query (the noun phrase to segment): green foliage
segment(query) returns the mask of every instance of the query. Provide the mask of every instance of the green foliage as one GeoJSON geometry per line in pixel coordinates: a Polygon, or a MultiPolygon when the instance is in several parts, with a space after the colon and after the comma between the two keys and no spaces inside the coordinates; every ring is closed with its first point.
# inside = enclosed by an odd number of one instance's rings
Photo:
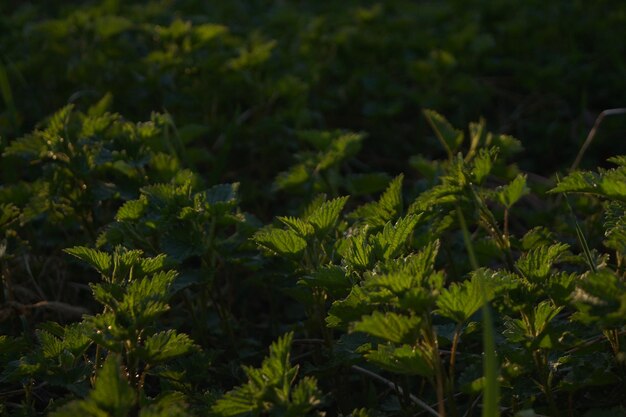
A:
{"type": "Polygon", "coordinates": [[[459,323],[463,323],[470,319],[481,307],[489,298],[484,297],[485,285],[476,274],[472,279],[459,284],[453,283],[447,288],[443,290],[437,299],[438,314],[449,318],[459,323]]]}
{"type": "MultiPolygon", "coordinates": [[[[139,403],[138,399],[127,379],[123,375],[120,359],[116,356],[111,356],[105,362],[97,377],[96,383],[85,399],[72,401],[49,414],[54,417],[66,417],[79,415],[96,417],[105,416],[124,417],[133,415],[139,403]]],[[[165,401],[157,401],[152,404],[141,407],[138,415],[142,417],[171,416],[182,417],[191,415],[186,412],[181,404],[169,404],[165,401]]]]}
{"type": "Polygon", "coordinates": [[[391,342],[400,343],[410,343],[416,339],[419,332],[419,326],[421,321],[419,317],[412,317],[404,316],[393,313],[387,313],[383,314],[377,311],[371,315],[362,317],[360,321],[354,324],[353,330],[364,332],[391,342]]]}
{"type": "Polygon", "coordinates": [[[426,415],[452,416],[619,415],[623,412],[626,298],[626,156],[603,157],[623,153],[622,117],[601,118],[581,150],[579,144],[598,110],[613,107],[626,88],[622,69],[625,6],[619,2],[406,1],[367,2],[199,1],[124,2],[108,0],[81,3],[0,1],[0,416],[331,416],[380,417],[426,415]],[[580,153],[584,170],[557,176],[580,153]]]}
{"type": "Polygon", "coordinates": [[[392,226],[390,222],[386,224],[381,232],[373,237],[377,248],[383,253],[383,259],[388,260],[396,257],[399,255],[403,245],[407,240],[413,231],[419,220],[420,216],[411,215],[400,219],[392,226]]]}
{"type": "Polygon", "coordinates": [[[536,283],[544,281],[548,276],[554,263],[557,262],[568,249],[568,245],[559,243],[554,245],[546,246],[541,246],[526,253],[517,260],[516,265],[522,275],[530,281],[536,283]]]}
{"type": "Polygon", "coordinates": [[[424,115],[441,143],[446,151],[450,159],[452,158],[464,140],[464,135],[462,131],[457,130],[440,114],[432,110],[425,110],[424,115]]]}
{"type": "Polygon", "coordinates": [[[293,333],[288,333],[279,339],[270,346],[270,355],[264,359],[260,368],[245,367],[244,371],[248,379],[247,383],[238,387],[227,393],[215,403],[211,410],[215,416],[265,415],[301,416],[313,414],[320,401],[320,393],[314,378],[306,377],[295,383],[299,368],[290,364],[290,348],[293,338],[293,333]]]}
{"type": "Polygon", "coordinates": [[[624,312],[626,300],[626,288],[621,280],[610,270],[602,269],[596,272],[588,274],[576,283],[576,288],[571,296],[571,300],[578,310],[575,316],[578,320],[588,323],[591,322],[598,322],[604,326],[614,326],[621,322],[624,312]]]}
{"type": "Polygon", "coordinates": [[[285,171],[278,174],[274,182],[274,190],[292,190],[303,189],[308,191],[325,192],[336,194],[339,187],[349,187],[349,182],[343,180],[339,174],[341,168],[344,163],[359,152],[364,135],[355,133],[346,133],[339,131],[327,132],[305,131],[298,136],[301,141],[309,143],[314,147],[316,151],[306,151],[298,153],[295,157],[299,162],[285,171]]]}
{"type": "MultiPolygon", "coordinates": [[[[626,166],[621,165],[616,168],[606,170],[602,169],[597,172],[583,171],[577,171],[565,177],[550,192],[559,193],[573,192],[594,194],[620,201],[626,201],[626,166]]],[[[620,159],[613,159],[612,162],[618,162],[620,159]]]]}
{"type": "Polygon", "coordinates": [[[328,233],[336,224],[339,218],[341,212],[349,197],[343,197],[328,201],[323,203],[307,216],[306,220],[312,225],[315,230],[315,232],[318,237],[322,237],[328,233]]]}
{"type": "Polygon", "coordinates": [[[526,177],[523,175],[518,175],[513,181],[499,190],[497,196],[499,202],[507,208],[511,208],[521,197],[529,193],[529,189],[526,185],[526,177]]]}
{"type": "Polygon", "coordinates": [[[300,253],[306,248],[307,244],[305,240],[299,236],[296,232],[289,230],[274,229],[273,228],[259,231],[255,234],[254,239],[259,245],[264,247],[269,250],[281,255],[292,255],[300,253]]]}
{"type": "Polygon", "coordinates": [[[368,361],[385,370],[399,374],[412,375],[431,376],[433,372],[431,366],[425,358],[426,354],[418,349],[413,348],[407,345],[397,348],[386,345],[379,345],[377,350],[373,350],[365,355],[368,361]]]}
{"type": "Polygon", "coordinates": [[[157,333],[146,338],[145,344],[139,354],[146,362],[153,363],[157,363],[167,361],[186,354],[192,350],[193,343],[186,334],[178,334],[173,330],[169,330],[157,333]]]}
{"type": "Polygon", "coordinates": [[[128,415],[133,408],[136,402],[136,395],[126,379],[122,375],[121,364],[118,357],[111,356],[104,364],[98,375],[97,381],[93,389],[89,394],[88,399],[71,402],[52,414],[54,416],[71,416],[79,414],[89,416],[111,415],[117,417],[123,417],[128,415]]]}
{"type": "Polygon", "coordinates": [[[391,181],[377,202],[368,203],[357,208],[352,214],[353,217],[363,219],[365,223],[374,227],[383,225],[399,216],[402,212],[403,206],[402,191],[403,175],[399,175],[391,181]]]}
{"type": "Polygon", "coordinates": [[[85,262],[102,274],[102,275],[107,276],[111,272],[112,264],[112,257],[107,253],[85,247],[76,247],[67,249],[66,252],[85,262]]]}

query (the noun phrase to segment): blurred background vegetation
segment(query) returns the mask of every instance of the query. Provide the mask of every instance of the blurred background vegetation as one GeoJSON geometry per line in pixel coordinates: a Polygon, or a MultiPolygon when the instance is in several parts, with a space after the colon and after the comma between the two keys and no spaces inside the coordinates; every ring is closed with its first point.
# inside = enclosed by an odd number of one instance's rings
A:
{"type": "MultiPolygon", "coordinates": [[[[6,141],[32,130],[39,120],[71,101],[83,109],[105,96],[110,98],[110,109],[133,121],[148,120],[152,111],[170,113],[183,145],[188,149],[184,163],[209,176],[212,183],[252,178],[244,195],[248,201],[259,201],[276,174],[294,163],[293,155],[304,147],[295,132],[304,129],[346,129],[368,133],[359,159],[363,169],[393,173],[407,171],[407,155],[437,156],[438,148],[419,110],[433,107],[459,127],[485,116],[491,130],[516,136],[526,149],[519,162],[528,171],[544,174],[570,165],[598,113],[604,109],[623,106],[626,90],[626,3],[617,1],[515,1],[511,0],[387,1],[304,1],[258,0],[211,2],[192,0],[130,1],[99,1],[45,2],[3,1],[0,5],[0,136],[6,141]]],[[[607,119],[583,167],[600,165],[608,156],[626,152],[623,118],[607,119]]]]}

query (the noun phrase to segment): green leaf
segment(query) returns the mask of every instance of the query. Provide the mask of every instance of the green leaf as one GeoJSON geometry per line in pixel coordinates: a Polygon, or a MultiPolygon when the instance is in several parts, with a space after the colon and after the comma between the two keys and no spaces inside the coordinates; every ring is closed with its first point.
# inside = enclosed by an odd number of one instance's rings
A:
{"type": "MultiPolygon", "coordinates": [[[[14,205],[9,203],[10,204],[0,204],[0,231],[10,223],[17,219],[20,213],[19,208],[14,205]]],[[[2,257],[2,253],[0,253],[0,258],[2,257]]]]}
{"type": "Polygon", "coordinates": [[[555,239],[553,233],[547,228],[542,226],[538,226],[530,230],[526,233],[522,239],[521,244],[522,249],[527,250],[535,249],[544,246],[554,243],[555,239]]]}
{"type": "Polygon", "coordinates": [[[121,361],[118,355],[110,354],[102,368],[98,373],[95,385],[87,398],[83,400],[76,400],[67,404],[59,409],[51,413],[51,417],[72,417],[76,416],[99,417],[127,417],[131,411],[135,407],[136,399],[135,392],[121,372],[121,361]]]}
{"type": "Polygon", "coordinates": [[[318,388],[316,379],[312,377],[303,377],[292,390],[291,395],[291,402],[286,416],[295,417],[305,416],[309,411],[318,406],[321,402],[321,392],[318,388]]]}
{"type": "Polygon", "coordinates": [[[468,320],[475,313],[479,310],[485,301],[482,293],[483,289],[482,284],[476,276],[470,281],[465,281],[460,284],[454,283],[442,291],[438,297],[436,303],[438,308],[437,313],[453,320],[460,324],[468,320]]]}
{"type": "Polygon", "coordinates": [[[93,284],[93,283],[89,286],[91,287],[94,299],[106,306],[112,309],[116,309],[118,305],[123,296],[123,290],[121,286],[117,284],[109,283],[105,283],[93,284]]]}
{"type": "Polygon", "coordinates": [[[626,255],[626,204],[616,201],[612,201],[607,204],[604,215],[604,224],[606,240],[604,242],[605,246],[626,255]]]}
{"type": "Polygon", "coordinates": [[[3,156],[17,156],[29,160],[39,159],[47,156],[49,150],[49,146],[45,137],[41,132],[34,132],[36,133],[26,135],[11,142],[5,149],[3,156]]]}
{"type": "Polygon", "coordinates": [[[544,300],[537,305],[534,309],[533,320],[533,324],[534,336],[536,337],[542,334],[546,329],[549,323],[563,310],[564,306],[555,306],[552,302],[548,300],[544,300]]]}
{"type": "Polygon", "coordinates": [[[360,286],[353,286],[349,294],[345,299],[336,301],[331,306],[326,321],[327,325],[330,327],[346,328],[348,324],[358,320],[364,315],[370,313],[375,307],[366,293],[360,286]]]}
{"type": "Polygon", "coordinates": [[[293,338],[293,333],[288,333],[279,339],[271,345],[269,357],[264,358],[260,368],[245,367],[244,371],[248,377],[248,382],[227,393],[215,403],[211,410],[216,416],[223,417],[239,416],[249,413],[256,415],[274,415],[273,410],[279,415],[293,416],[294,417],[304,415],[319,403],[320,393],[313,378],[305,378],[294,387],[293,384],[299,368],[290,366],[290,348],[293,338]]]}
{"type": "Polygon", "coordinates": [[[166,265],[167,260],[167,256],[164,254],[160,254],[155,257],[149,258],[144,258],[140,259],[139,264],[139,269],[138,273],[140,277],[158,272],[164,269],[166,265]]]}
{"type": "Polygon", "coordinates": [[[567,244],[559,243],[548,246],[542,246],[526,253],[519,258],[516,263],[517,267],[524,276],[532,282],[539,283],[543,282],[548,276],[554,263],[558,261],[563,254],[568,250],[569,246],[567,244]]]}
{"type": "Polygon", "coordinates": [[[450,184],[446,183],[446,184],[437,185],[421,193],[410,206],[408,212],[411,213],[427,212],[436,210],[442,205],[447,205],[452,206],[452,203],[456,202],[458,197],[462,190],[461,186],[454,184],[450,184]]]}
{"type": "Polygon", "coordinates": [[[621,326],[626,308],[626,287],[620,278],[612,271],[608,269],[600,269],[596,272],[591,272],[584,275],[581,279],[576,282],[576,288],[570,297],[572,303],[578,310],[575,316],[576,319],[584,323],[593,323],[597,322],[605,326],[621,326]]]}
{"type": "Polygon", "coordinates": [[[491,145],[497,147],[501,154],[506,157],[521,152],[524,148],[519,140],[509,135],[500,134],[498,135],[488,135],[489,140],[487,145],[491,145]]]}
{"type": "Polygon", "coordinates": [[[68,248],[63,251],[83,261],[91,266],[103,275],[108,276],[112,266],[112,257],[107,253],[86,247],[76,246],[77,247],[68,248]]]}
{"type": "Polygon", "coordinates": [[[151,276],[132,281],[128,286],[123,299],[120,303],[118,308],[120,313],[127,314],[129,319],[139,327],[148,323],[158,315],[163,313],[169,309],[165,302],[170,295],[169,289],[177,275],[177,271],[168,271],[166,272],[159,272],[151,276]]]}
{"type": "Polygon", "coordinates": [[[103,116],[105,114],[109,111],[113,102],[113,97],[112,93],[108,92],[103,95],[101,99],[94,104],[90,106],[87,112],[88,116],[93,117],[103,116]]]}
{"type": "Polygon", "coordinates": [[[89,336],[90,332],[85,326],[84,321],[66,326],[63,330],[62,340],[64,349],[66,349],[76,356],[83,354],[86,349],[88,348],[91,343],[89,336]]]}
{"type": "Polygon", "coordinates": [[[392,180],[377,202],[368,203],[357,208],[357,209],[349,215],[354,218],[360,218],[364,219],[366,223],[372,226],[381,226],[394,219],[401,214],[403,208],[402,185],[404,176],[401,174],[392,180]]]}
{"type": "Polygon", "coordinates": [[[521,174],[520,174],[510,183],[508,185],[501,187],[497,190],[497,195],[498,201],[508,209],[509,209],[523,196],[530,192],[526,184],[526,176],[521,174]]]}
{"type": "Polygon", "coordinates": [[[216,416],[223,417],[228,417],[241,416],[254,411],[260,408],[248,385],[244,385],[233,390],[227,393],[215,403],[211,410],[216,416]]]}
{"type": "Polygon", "coordinates": [[[97,377],[96,383],[93,390],[89,395],[89,399],[97,404],[100,409],[105,410],[115,416],[123,417],[127,415],[133,407],[135,402],[135,393],[121,371],[121,361],[119,357],[114,355],[109,355],[97,377]]]}
{"type": "Polygon", "coordinates": [[[152,363],[163,362],[189,353],[193,346],[193,341],[185,334],[177,334],[175,330],[167,330],[150,336],[146,339],[143,350],[140,354],[148,363],[152,363]]]}
{"type": "Polygon", "coordinates": [[[607,160],[610,162],[622,167],[626,167],[626,155],[620,155],[618,156],[611,157],[607,160]]]}
{"type": "Polygon", "coordinates": [[[339,164],[348,158],[358,153],[361,147],[361,143],[365,135],[358,133],[346,133],[332,141],[328,149],[320,158],[315,169],[317,171],[324,171],[331,167],[339,164]]]}
{"type": "Polygon", "coordinates": [[[279,173],[276,178],[273,186],[274,190],[278,190],[294,188],[305,183],[309,180],[311,175],[305,164],[298,164],[293,166],[288,170],[284,172],[279,173]]]}
{"type": "Polygon", "coordinates": [[[296,233],[301,237],[305,239],[313,234],[315,231],[314,227],[308,222],[304,220],[294,217],[289,216],[289,217],[280,216],[276,218],[284,224],[291,230],[296,233]]]}
{"type": "Polygon", "coordinates": [[[481,149],[478,154],[473,161],[473,166],[472,173],[474,180],[477,184],[482,184],[487,177],[491,171],[493,166],[493,162],[496,158],[496,153],[486,149],[481,149]]]}
{"type": "Polygon", "coordinates": [[[358,269],[365,269],[369,267],[373,260],[372,256],[373,248],[367,243],[367,236],[363,233],[359,234],[359,235],[348,238],[345,242],[344,248],[341,253],[345,261],[346,261],[354,267],[358,269]]]}
{"type": "Polygon", "coordinates": [[[428,359],[428,355],[418,347],[415,348],[407,345],[402,346],[397,348],[389,345],[384,345],[380,344],[377,349],[369,352],[365,356],[368,361],[383,369],[394,373],[408,375],[418,375],[428,377],[433,376],[433,370],[428,359]]]}
{"type": "Polygon", "coordinates": [[[253,240],[260,246],[272,252],[282,255],[297,255],[305,249],[307,245],[306,241],[292,230],[284,230],[273,228],[266,228],[259,231],[253,236],[253,240]]]}
{"type": "Polygon", "coordinates": [[[485,119],[481,118],[478,122],[471,122],[468,127],[469,134],[470,138],[470,148],[467,153],[465,159],[466,161],[471,159],[474,155],[485,138],[489,136],[486,130],[486,123],[485,119]]]}
{"type": "Polygon", "coordinates": [[[336,295],[347,295],[351,286],[351,282],[347,278],[345,270],[339,266],[331,265],[327,265],[302,278],[298,283],[310,287],[322,288],[331,294],[336,295]]]}
{"type": "Polygon", "coordinates": [[[402,187],[404,175],[400,174],[390,182],[387,188],[378,200],[378,205],[386,214],[385,221],[389,221],[402,212],[403,204],[402,187]]]}
{"type": "Polygon", "coordinates": [[[130,200],[124,203],[119,209],[115,217],[116,221],[131,221],[140,219],[144,213],[146,208],[147,204],[145,197],[135,200],[130,200]]]}
{"type": "Polygon", "coordinates": [[[41,348],[45,358],[56,358],[62,351],[64,346],[61,340],[50,333],[46,331],[42,330],[38,330],[37,335],[41,345],[41,348]]]}
{"type": "Polygon", "coordinates": [[[353,330],[363,332],[379,338],[399,344],[406,343],[412,344],[416,341],[419,334],[421,319],[416,316],[407,316],[398,314],[391,312],[383,313],[376,311],[368,316],[363,316],[360,321],[354,324],[353,330]]]}
{"type": "Polygon", "coordinates": [[[463,132],[454,128],[443,116],[433,110],[425,109],[423,113],[431,127],[442,144],[447,153],[449,158],[453,158],[454,154],[462,143],[464,138],[463,132]]]}
{"type": "Polygon", "coordinates": [[[374,414],[368,410],[364,408],[359,408],[361,409],[355,409],[346,417],[373,417],[378,415],[379,414],[374,414]]]}
{"type": "Polygon", "coordinates": [[[547,331],[549,323],[553,320],[564,307],[562,306],[557,307],[550,300],[543,300],[538,305],[533,308],[532,314],[529,315],[529,319],[511,319],[505,322],[506,329],[503,334],[509,340],[516,343],[526,340],[532,343],[531,348],[539,346],[546,331],[547,331]]]}
{"type": "Polygon", "coordinates": [[[319,237],[323,237],[325,235],[334,227],[338,220],[339,216],[349,197],[340,197],[323,203],[310,214],[306,219],[315,229],[316,233],[319,237]]]}
{"type": "Polygon", "coordinates": [[[409,290],[419,288],[422,283],[419,276],[412,274],[401,272],[386,273],[388,274],[378,275],[378,274],[367,279],[362,285],[366,288],[387,289],[396,295],[400,296],[409,290]]]}
{"type": "Polygon", "coordinates": [[[387,223],[381,233],[377,234],[374,238],[378,245],[383,251],[383,258],[387,260],[394,258],[400,254],[402,247],[412,233],[419,220],[422,215],[410,215],[398,220],[392,227],[391,223],[387,223]]]}
{"type": "Polygon", "coordinates": [[[421,282],[428,276],[434,272],[435,261],[439,252],[440,243],[438,239],[425,245],[419,252],[411,254],[403,258],[399,258],[393,262],[388,262],[386,265],[390,272],[394,272],[408,274],[415,277],[415,282],[421,282]]]}
{"type": "Polygon", "coordinates": [[[215,206],[222,205],[232,205],[238,203],[238,195],[239,183],[233,183],[229,184],[219,184],[212,187],[205,192],[201,193],[204,197],[206,202],[211,205],[215,206]]]}
{"type": "Polygon", "coordinates": [[[585,171],[578,171],[571,174],[561,180],[556,187],[549,191],[551,193],[561,192],[562,193],[568,192],[587,193],[594,194],[617,200],[626,202],[626,166],[619,166],[617,169],[601,170],[598,173],[585,171]]]}

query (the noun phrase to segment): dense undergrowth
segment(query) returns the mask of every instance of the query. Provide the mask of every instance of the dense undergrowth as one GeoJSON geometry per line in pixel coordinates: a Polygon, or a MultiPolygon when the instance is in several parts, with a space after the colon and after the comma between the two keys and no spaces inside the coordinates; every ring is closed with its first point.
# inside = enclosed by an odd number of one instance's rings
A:
{"type": "Polygon", "coordinates": [[[626,337],[626,155],[623,118],[607,118],[581,161],[585,170],[569,170],[596,115],[603,109],[622,106],[626,91],[625,65],[626,9],[621,2],[456,1],[320,2],[236,1],[220,3],[185,0],[141,2],[0,3],[0,274],[0,415],[15,416],[417,416],[626,416],[626,337]]]}

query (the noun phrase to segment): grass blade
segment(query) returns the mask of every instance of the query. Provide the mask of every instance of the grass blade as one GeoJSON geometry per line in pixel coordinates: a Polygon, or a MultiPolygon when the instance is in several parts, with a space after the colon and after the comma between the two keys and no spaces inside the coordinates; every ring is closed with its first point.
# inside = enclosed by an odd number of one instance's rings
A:
{"type": "MultiPolygon", "coordinates": [[[[483,317],[483,346],[484,350],[483,367],[483,373],[484,379],[482,417],[499,417],[500,413],[499,405],[500,389],[498,379],[499,374],[495,343],[495,334],[493,318],[490,307],[487,301],[487,296],[483,285],[481,285],[483,301],[482,313],[483,317]]],[[[479,268],[465,219],[459,206],[456,207],[463,235],[464,241],[470,260],[471,266],[475,271],[479,268]]]]}

